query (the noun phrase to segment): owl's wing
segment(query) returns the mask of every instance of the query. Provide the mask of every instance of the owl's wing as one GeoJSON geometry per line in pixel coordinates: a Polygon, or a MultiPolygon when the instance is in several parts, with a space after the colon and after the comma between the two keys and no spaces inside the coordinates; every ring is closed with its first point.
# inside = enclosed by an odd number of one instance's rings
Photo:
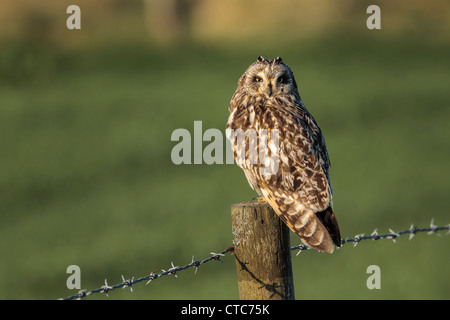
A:
{"type": "Polygon", "coordinates": [[[334,252],[333,242],[339,246],[341,241],[339,229],[332,208],[332,193],[328,176],[329,161],[323,137],[317,124],[310,114],[306,112],[301,117],[277,117],[277,125],[279,133],[279,154],[278,169],[271,175],[262,175],[260,167],[253,166],[251,169],[257,180],[262,194],[284,222],[307,244],[316,249],[328,252],[334,252]]]}

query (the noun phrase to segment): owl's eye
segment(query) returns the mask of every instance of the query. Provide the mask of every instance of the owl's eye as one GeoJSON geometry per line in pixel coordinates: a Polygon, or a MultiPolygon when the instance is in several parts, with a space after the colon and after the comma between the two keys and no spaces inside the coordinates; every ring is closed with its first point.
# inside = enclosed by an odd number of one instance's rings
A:
{"type": "Polygon", "coordinates": [[[253,80],[255,81],[253,82],[262,82],[263,80],[263,79],[257,76],[255,76],[253,80]]]}
{"type": "Polygon", "coordinates": [[[284,76],[280,76],[278,80],[280,83],[286,83],[287,81],[287,80],[286,76],[282,75],[284,76]]]}

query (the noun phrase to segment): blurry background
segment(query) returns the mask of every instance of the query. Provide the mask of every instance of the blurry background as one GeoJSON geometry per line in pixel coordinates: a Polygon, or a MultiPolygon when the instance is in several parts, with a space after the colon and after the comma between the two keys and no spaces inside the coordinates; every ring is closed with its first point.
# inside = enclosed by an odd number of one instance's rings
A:
{"type": "MultiPolygon", "coordinates": [[[[192,133],[194,120],[203,120],[203,129],[216,128],[223,130],[228,117],[228,104],[241,74],[260,54],[269,59],[280,55],[294,71],[304,103],[323,129],[332,163],[331,176],[334,193],[334,206],[343,237],[352,237],[356,234],[408,229],[412,223],[425,228],[433,217],[438,225],[448,224],[450,129],[450,2],[446,0],[372,1],[349,0],[291,1],[236,0],[58,1],[1,0],[0,5],[0,299],[55,299],[77,293],[66,288],[66,268],[73,263],[81,267],[81,287],[88,289],[121,282],[121,275],[141,277],[155,270],[188,264],[193,256],[201,260],[232,245],[230,205],[256,196],[237,165],[174,165],[171,161],[172,131],[184,127],[192,133]],[[81,30],[66,29],[67,8],[71,3],[81,7],[81,30]],[[381,7],[381,30],[368,30],[366,8],[373,3],[381,7]]],[[[330,255],[309,250],[293,258],[296,299],[336,298],[341,299],[450,299],[449,238],[421,233],[409,242],[406,236],[396,240],[364,241],[354,248],[350,244],[330,255]],[[366,268],[373,263],[381,267],[381,290],[368,290],[366,268]]],[[[110,292],[110,299],[238,299],[234,256],[226,255],[223,263],[204,264],[195,275],[192,269],[153,281],[150,286],[136,285],[132,294],[128,289],[110,292]]],[[[108,299],[98,294],[88,299],[108,299]]],[[[293,235],[291,245],[300,243],[293,235]]]]}

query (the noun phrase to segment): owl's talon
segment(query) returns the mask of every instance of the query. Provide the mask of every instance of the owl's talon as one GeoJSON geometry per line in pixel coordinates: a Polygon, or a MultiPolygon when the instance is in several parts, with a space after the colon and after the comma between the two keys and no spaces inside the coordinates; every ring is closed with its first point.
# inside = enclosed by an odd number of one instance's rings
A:
{"type": "Polygon", "coordinates": [[[266,203],[267,202],[264,197],[255,197],[254,200],[257,200],[258,203],[266,203]]]}

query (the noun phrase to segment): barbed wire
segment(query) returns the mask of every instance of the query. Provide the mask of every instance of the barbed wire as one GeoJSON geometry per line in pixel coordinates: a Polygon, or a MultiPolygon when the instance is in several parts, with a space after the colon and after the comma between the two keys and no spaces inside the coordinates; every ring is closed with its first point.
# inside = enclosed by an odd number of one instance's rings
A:
{"type": "MultiPolygon", "coordinates": [[[[131,292],[133,292],[133,285],[146,280],[146,285],[159,278],[170,275],[177,277],[177,272],[191,268],[195,268],[195,274],[196,274],[200,265],[213,261],[218,261],[223,262],[220,257],[224,257],[227,253],[233,253],[235,247],[231,246],[226,249],[218,253],[210,252],[210,256],[202,260],[194,260],[194,255],[190,263],[183,266],[174,266],[174,262],[171,262],[171,267],[167,270],[161,269],[162,272],[157,273],[158,269],[145,276],[135,279],[133,276],[131,279],[127,279],[122,275],[122,282],[113,286],[109,286],[105,278],[105,284],[98,288],[90,291],[84,290],[80,290],[77,294],[64,298],[59,299],[62,300],[66,300],[81,299],[96,293],[102,293],[108,296],[108,292],[120,288],[130,288],[131,292]]],[[[432,219],[429,228],[417,228],[412,224],[409,229],[402,231],[396,232],[389,228],[389,233],[379,235],[376,228],[370,235],[365,235],[364,233],[355,235],[353,238],[346,238],[341,240],[342,246],[349,243],[353,243],[353,247],[355,247],[363,240],[369,240],[391,239],[395,243],[396,239],[402,235],[409,234],[409,241],[414,237],[416,233],[427,232],[428,235],[432,234],[441,235],[439,231],[447,230],[446,235],[450,234],[450,224],[441,227],[434,225],[434,219],[432,219]]],[[[307,245],[301,243],[300,245],[291,247],[291,251],[298,250],[297,256],[303,251],[310,249],[307,245]]]]}
{"type": "Polygon", "coordinates": [[[223,262],[220,258],[224,256],[228,252],[232,251],[232,246],[218,253],[210,252],[211,256],[205,259],[201,260],[194,260],[194,256],[192,256],[192,262],[182,267],[176,266],[171,261],[171,267],[167,270],[161,269],[162,272],[156,274],[156,270],[147,275],[137,279],[127,279],[122,275],[123,282],[112,286],[108,286],[107,279],[105,279],[105,284],[99,288],[90,291],[82,290],[76,294],[63,299],[61,300],[67,300],[80,299],[96,293],[104,293],[107,297],[109,291],[119,288],[123,288],[124,289],[128,287],[133,293],[133,285],[143,281],[147,281],[146,285],[150,284],[150,282],[154,280],[164,276],[171,275],[177,277],[177,272],[191,268],[195,266],[195,273],[197,273],[199,266],[208,262],[213,261],[218,261],[223,262]]]}
{"type": "MultiPolygon", "coordinates": [[[[418,228],[411,224],[410,228],[406,230],[402,231],[396,232],[389,228],[389,233],[385,234],[379,234],[376,228],[370,235],[366,235],[363,233],[355,235],[354,238],[346,238],[341,240],[341,247],[348,243],[353,243],[353,247],[356,247],[360,241],[366,240],[370,240],[391,239],[395,243],[397,238],[405,234],[409,234],[409,241],[414,237],[416,233],[426,232],[430,235],[431,234],[442,235],[438,232],[446,230],[449,231],[444,235],[448,235],[450,232],[450,224],[441,227],[434,225],[434,218],[430,221],[430,226],[427,228],[418,228]]],[[[301,244],[290,249],[292,250],[298,250],[297,255],[299,255],[302,251],[310,249],[307,245],[301,244]]]]}

